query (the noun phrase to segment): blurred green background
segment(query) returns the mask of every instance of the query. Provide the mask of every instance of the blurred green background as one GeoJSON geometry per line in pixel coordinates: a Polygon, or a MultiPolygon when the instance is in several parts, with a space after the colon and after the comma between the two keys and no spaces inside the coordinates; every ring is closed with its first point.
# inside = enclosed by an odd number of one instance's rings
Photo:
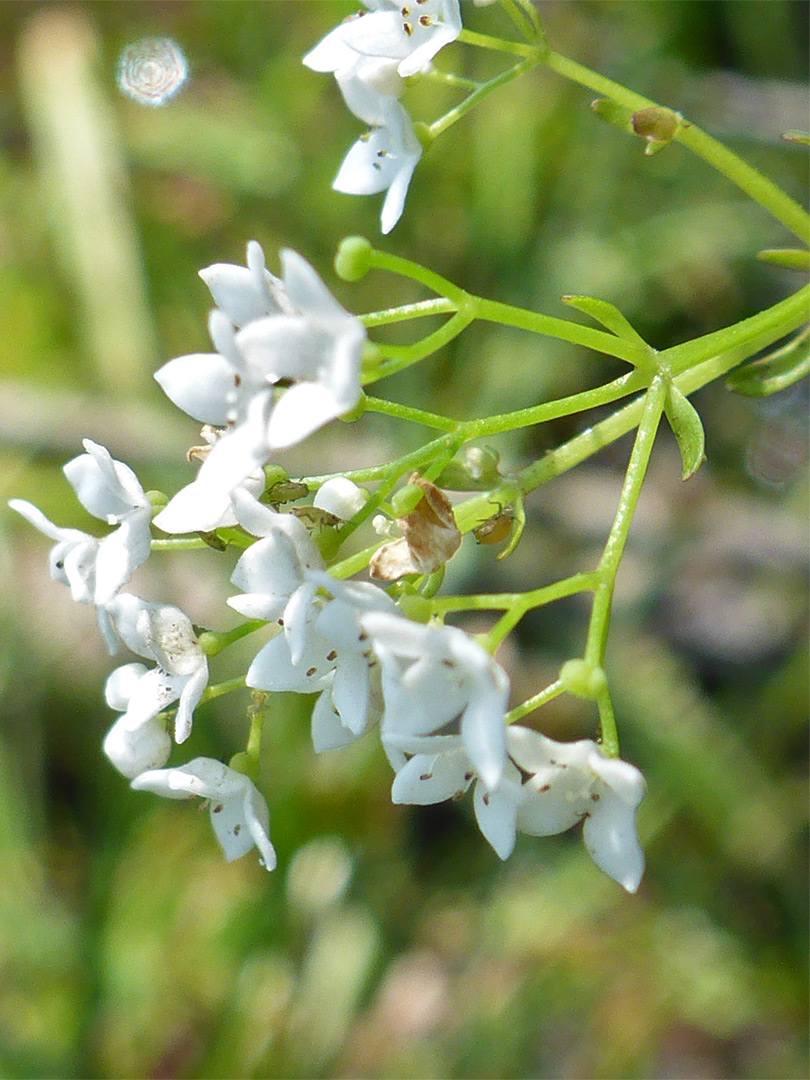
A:
{"type": "MultiPolygon", "coordinates": [[[[113,718],[102,697],[110,667],[92,615],[47,578],[47,541],[6,510],[0,521],[0,1075],[10,1077],[807,1077],[806,606],[806,386],[754,403],[716,385],[695,397],[708,433],[708,464],[684,486],[672,437],[661,434],[619,582],[609,656],[625,756],[645,770],[650,792],[639,816],[649,864],[639,895],[630,898],[591,864],[577,835],[521,840],[505,865],[479,836],[467,801],[423,809],[390,805],[390,771],[375,736],[317,759],[310,747],[306,698],[280,697],[266,726],[263,780],[280,867],[270,876],[250,857],[225,865],[204,814],[132,791],[101,756],[100,740],[113,718]]],[[[330,260],[341,236],[361,232],[378,242],[379,199],[336,195],[329,184],[361,125],[345,110],[332,78],[303,69],[300,56],[353,7],[337,2],[134,2],[0,5],[0,484],[2,496],[30,498],[58,523],[95,530],[59,470],[89,435],[134,467],[145,486],[174,491],[193,475],[183,456],[199,432],[164,399],[151,374],[168,357],[206,349],[209,297],[196,272],[213,261],[242,262],[247,239],[260,239],[274,270],[279,246],[299,249],[353,312],[419,299],[410,283],[375,274],[354,287],[335,281],[330,260]],[[165,109],[145,109],[119,95],[113,74],[120,49],[141,37],[164,35],[180,43],[192,67],[188,87],[165,109]]],[[[562,293],[596,294],[616,303],[655,346],[663,347],[736,321],[787,295],[798,276],[755,261],[757,249],[791,243],[781,227],[678,145],[646,160],[640,143],[595,118],[588,93],[540,70],[503,91],[442,137],[418,166],[403,219],[384,244],[485,295],[567,317],[562,293]]],[[[540,6],[554,47],[694,119],[805,201],[807,156],[778,135],[806,124],[808,6],[802,2],[543,2],[540,6]]],[[[594,385],[620,368],[573,347],[482,324],[421,366],[377,388],[390,397],[462,417],[520,407],[594,385]]],[[[453,565],[451,589],[496,591],[532,586],[594,564],[611,522],[629,445],[624,441],[532,496],[526,537],[509,561],[467,542],[453,565]]],[[[204,626],[234,625],[224,600],[234,556],[207,551],[151,559],[132,583],[137,594],[178,604],[204,626]]],[[[502,652],[518,703],[554,677],[562,659],[580,652],[588,609],[574,599],[528,617],[502,652]]],[[[417,445],[422,432],[375,416],[333,427],[282,459],[292,471],[373,464],[417,445]]],[[[206,753],[227,759],[246,737],[243,696],[202,707],[191,742],[172,761],[206,753]]],[[[519,467],[591,422],[580,416],[497,444],[508,467],[519,467]]],[[[585,703],[559,698],[534,721],[558,739],[592,736],[596,719],[585,703]]],[[[438,67],[481,78],[498,69],[499,59],[454,44],[439,55],[438,67]]],[[[407,92],[414,117],[431,121],[457,98],[429,83],[407,92]]],[[[508,35],[502,11],[463,4],[466,23],[508,35]]],[[[217,661],[214,679],[235,674],[257,645],[217,661]]]]}

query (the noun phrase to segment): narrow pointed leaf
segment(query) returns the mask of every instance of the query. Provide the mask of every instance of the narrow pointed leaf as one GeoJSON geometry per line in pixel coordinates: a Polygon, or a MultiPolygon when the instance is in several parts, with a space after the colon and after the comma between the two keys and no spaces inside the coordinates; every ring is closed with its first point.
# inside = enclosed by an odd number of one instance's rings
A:
{"type": "Polygon", "coordinates": [[[632,326],[624,315],[611,303],[602,299],[591,297],[566,295],[561,298],[567,305],[583,312],[621,339],[641,346],[648,355],[652,354],[652,349],[632,326]]]}
{"type": "Polygon", "coordinates": [[[810,327],[806,327],[786,344],[764,357],[733,372],[726,381],[726,387],[748,397],[765,397],[787,388],[810,372],[810,327]]]}
{"type": "Polygon", "coordinates": [[[665,406],[665,412],[678,443],[683,463],[682,479],[687,480],[696,472],[705,458],[705,436],[701,420],[695,408],[677,387],[670,385],[665,406]]]}

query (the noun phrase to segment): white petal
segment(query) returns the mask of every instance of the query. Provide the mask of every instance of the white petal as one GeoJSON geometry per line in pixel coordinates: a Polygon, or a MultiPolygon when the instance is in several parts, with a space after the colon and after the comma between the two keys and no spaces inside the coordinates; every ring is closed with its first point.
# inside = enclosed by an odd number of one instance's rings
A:
{"type": "Polygon", "coordinates": [[[201,422],[223,427],[228,422],[238,388],[237,373],[231,363],[220,354],[192,354],[174,358],[154,373],[154,377],[171,401],[189,416],[201,422]]]}
{"type": "Polygon", "coordinates": [[[204,657],[198,667],[187,679],[180,695],[175,723],[175,740],[179,744],[185,741],[191,733],[193,718],[193,713],[207,685],[209,675],[207,662],[204,657]]]}
{"type": "Polygon", "coordinates": [[[594,861],[601,869],[631,893],[636,893],[644,872],[644,856],[636,829],[636,810],[616,797],[611,798],[606,787],[599,793],[600,799],[584,822],[583,837],[586,847],[594,861]]]}
{"type": "Polygon", "coordinates": [[[347,411],[345,404],[336,400],[335,396],[327,387],[314,383],[303,382],[289,388],[277,404],[270,419],[267,433],[269,446],[275,449],[287,448],[302,441],[316,430],[347,411]]]}
{"type": "Polygon", "coordinates": [[[130,699],[141,678],[145,675],[148,669],[142,664],[136,662],[120,666],[113,671],[108,678],[105,685],[105,700],[110,707],[119,711],[125,711],[128,707],[130,699]]]}
{"type": "Polygon", "coordinates": [[[418,754],[411,758],[404,767],[399,770],[392,785],[392,802],[399,804],[429,805],[457,796],[468,789],[475,775],[467,757],[462,749],[434,754],[418,754]]]}
{"type": "Polygon", "coordinates": [[[317,491],[313,501],[313,505],[330,513],[345,521],[349,520],[363,508],[368,499],[368,492],[344,477],[334,477],[323,484],[317,491]]]}
{"type": "Polygon", "coordinates": [[[577,769],[550,767],[537,773],[524,784],[523,798],[518,812],[517,823],[520,830],[531,835],[540,836],[552,835],[568,830],[588,812],[588,792],[583,793],[583,776],[577,769]]]}
{"type": "Polygon", "coordinates": [[[86,439],[84,444],[92,451],[69,461],[63,468],[81,503],[91,514],[109,523],[117,523],[125,515],[137,507],[146,505],[145,495],[132,470],[122,463],[113,460],[105,448],[86,439]]]}
{"type": "Polygon", "coordinates": [[[366,729],[369,704],[369,675],[368,663],[365,657],[357,654],[339,655],[332,687],[332,700],[344,723],[353,733],[360,734],[366,729]]]}
{"type": "Polygon", "coordinates": [[[132,511],[122,522],[118,529],[100,542],[97,553],[95,571],[95,593],[94,600],[97,605],[106,605],[121,588],[129,582],[135,569],[145,562],[151,551],[151,510],[145,509],[132,511]]]}
{"type": "Polygon", "coordinates": [[[107,734],[103,742],[103,751],[116,769],[130,780],[148,770],[160,769],[168,759],[171,751],[171,740],[165,729],[159,721],[153,720],[143,724],[133,731],[128,728],[122,716],[113,726],[107,734]]]}
{"type": "Polygon", "coordinates": [[[489,792],[481,781],[476,782],[474,794],[474,806],[477,820],[482,833],[502,860],[511,856],[515,844],[517,812],[522,798],[522,791],[519,772],[514,766],[510,765],[498,789],[489,792]]]}
{"type": "Polygon", "coordinates": [[[355,741],[364,731],[357,733],[353,732],[345,725],[333,705],[330,690],[328,685],[319,696],[315,704],[312,715],[311,726],[313,745],[316,753],[320,753],[347,745],[355,741]]]}

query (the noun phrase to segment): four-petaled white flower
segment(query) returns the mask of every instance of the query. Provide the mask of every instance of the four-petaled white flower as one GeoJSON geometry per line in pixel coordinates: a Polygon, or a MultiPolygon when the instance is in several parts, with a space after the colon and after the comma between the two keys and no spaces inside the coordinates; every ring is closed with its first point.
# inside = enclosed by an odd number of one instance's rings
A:
{"type": "Polygon", "coordinates": [[[269,814],[266,802],[253,783],[247,776],[211,758],[199,757],[181,767],[145,771],[132,781],[131,787],[136,790],[148,791],[173,799],[201,798],[209,802],[210,821],[228,862],[246,855],[255,846],[258,850],[261,862],[269,871],[276,867],[276,854],[269,838],[269,814]]]}
{"type": "Polygon", "coordinates": [[[105,698],[109,706],[123,713],[108,732],[103,742],[103,751],[118,771],[128,778],[132,778],[149,769],[159,768],[165,764],[171,752],[171,739],[159,714],[164,702],[168,705],[175,699],[169,686],[156,687],[153,673],[140,663],[132,663],[116,668],[108,678],[105,689],[105,698]]]}
{"type": "Polygon", "coordinates": [[[205,457],[196,480],[178,493],[154,520],[166,532],[209,531],[232,520],[231,496],[238,487],[247,484],[268,461],[273,451],[296,444],[323,425],[354,408],[360,398],[360,368],[366,337],[364,325],[337,303],[312,267],[293,250],[282,251],[283,281],[265,271],[263,251],[255,241],[248,245],[248,268],[217,264],[201,272],[219,306],[208,323],[217,353],[182,356],[171,361],[156,373],[156,379],[173,402],[194,418],[224,430],[205,457]]]}
{"type": "Polygon", "coordinates": [[[632,894],[637,890],[644,872],[644,857],[636,829],[636,811],[645,793],[645,782],[640,770],[623,760],[606,757],[600,747],[590,739],[563,744],[527,728],[509,727],[507,735],[509,754],[522,771],[528,774],[517,815],[517,829],[537,837],[560,833],[582,820],[584,845],[598,866],[632,894]]]}
{"type": "Polygon", "coordinates": [[[516,835],[516,819],[522,796],[521,775],[513,764],[507,760],[500,781],[493,789],[488,789],[478,775],[460,735],[408,736],[389,731],[383,733],[383,743],[396,774],[392,787],[392,802],[399,804],[427,805],[460,797],[474,784],[474,810],[481,832],[502,860],[508,858],[514,847],[516,835]]]}
{"type": "MultiPolygon", "coordinates": [[[[509,690],[508,677],[483,648],[456,627],[418,624],[395,614],[373,612],[362,617],[360,621],[382,666],[382,684],[385,706],[381,727],[382,741],[389,755],[401,753],[399,740],[438,734],[458,734],[475,773],[480,776],[487,791],[493,792],[501,782],[506,764],[504,720],[509,690]]],[[[394,768],[398,769],[397,759],[393,757],[394,768]]]]}
{"type": "Polygon", "coordinates": [[[137,655],[156,661],[157,667],[141,675],[135,687],[130,686],[127,708],[128,723],[134,731],[175,701],[178,705],[175,723],[175,740],[180,744],[190,736],[194,711],[208,682],[208,664],[206,655],[198,642],[191,623],[187,616],[176,606],[147,602],[125,592],[115,597],[107,607],[116,631],[126,646],[137,655]]]}
{"type": "Polygon", "coordinates": [[[114,460],[106,449],[88,438],[82,442],[87,452],[68,462],[63,469],[83,506],[94,516],[119,528],[100,540],[80,530],[56,526],[37,508],[25,500],[11,499],[8,505],[56,543],[50,554],[50,572],[53,579],[68,585],[75,602],[96,604],[99,625],[111,652],[116,652],[117,642],[105,608],[122,587],[129,582],[135,569],[148,559],[151,547],[151,505],[134,473],[124,463],[114,460]]]}
{"type": "Polygon", "coordinates": [[[381,105],[380,118],[372,129],[360,137],[349,150],[333,183],[333,188],[342,193],[364,195],[387,192],[381,212],[381,230],[385,235],[391,231],[401,216],[411,178],[422,153],[422,147],[416,136],[408,112],[395,100],[391,99],[381,105]]]}
{"type": "Polygon", "coordinates": [[[398,74],[403,77],[411,76],[425,69],[441,48],[458,38],[462,28],[459,0],[409,0],[404,4],[399,0],[363,0],[370,12],[363,12],[343,22],[328,34],[304,58],[304,63],[314,70],[338,72],[346,67],[349,52],[362,56],[396,61],[398,74]]]}

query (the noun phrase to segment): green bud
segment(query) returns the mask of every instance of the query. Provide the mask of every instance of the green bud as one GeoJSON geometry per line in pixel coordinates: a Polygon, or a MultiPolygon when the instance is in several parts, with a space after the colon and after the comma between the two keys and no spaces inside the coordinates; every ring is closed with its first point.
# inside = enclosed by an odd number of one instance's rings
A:
{"type": "Polygon", "coordinates": [[[392,495],[390,504],[396,518],[401,518],[411,513],[424,496],[424,491],[418,484],[406,484],[392,495]]]}
{"type": "Polygon", "coordinates": [[[633,119],[633,111],[629,108],[618,104],[610,99],[599,98],[592,101],[590,107],[600,118],[630,134],[634,134],[633,119]]]}
{"type": "Polygon", "coordinates": [[[497,485],[502,478],[498,468],[500,457],[497,451],[490,447],[467,446],[444,467],[436,481],[437,486],[456,491],[465,491],[486,490],[497,485]]]}
{"type": "Polygon", "coordinates": [[[419,594],[406,594],[400,597],[398,605],[403,615],[412,620],[419,623],[428,623],[433,615],[433,608],[430,600],[419,594]]]}
{"type": "Polygon", "coordinates": [[[595,700],[607,685],[607,678],[603,668],[584,659],[572,659],[565,662],[560,670],[559,677],[566,691],[580,697],[590,700],[595,700]]]}
{"type": "Polygon", "coordinates": [[[284,468],[279,465],[273,464],[265,466],[264,470],[266,482],[266,489],[269,490],[278,484],[283,483],[289,480],[289,474],[284,468]]]}
{"type": "Polygon", "coordinates": [[[254,781],[258,778],[258,762],[245,751],[240,751],[233,755],[229,762],[230,768],[247,776],[254,781]]]}
{"type": "Polygon", "coordinates": [[[342,240],[338,247],[334,262],[335,271],[342,280],[349,282],[358,282],[368,273],[372,266],[373,247],[367,239],[359,236],[351,236],[342,240]]]}
{"type": "Polygon", "coordinates": [[[207,657],[213,656],[218,654],[221,650],[220,635],[214,631],[204,631],[198,635],[197,641],[200,647],[207,657]]]}
{"type": "Polygon", "coordinates": [[[632,116],[632,124],[634,132],[647,140],[646,155],[652,156],[673,140],[684,123],[684,119],[681,114],[665,107],[655,106],[634,112],[632,116]]]}
{"type": "Polygon", "coordinates": [[[151,490],[145,493],[146,497],[153,507],[153,516],[167,505],[169,501],[169,497],[164,492],[157,490],[151,490]]]}

